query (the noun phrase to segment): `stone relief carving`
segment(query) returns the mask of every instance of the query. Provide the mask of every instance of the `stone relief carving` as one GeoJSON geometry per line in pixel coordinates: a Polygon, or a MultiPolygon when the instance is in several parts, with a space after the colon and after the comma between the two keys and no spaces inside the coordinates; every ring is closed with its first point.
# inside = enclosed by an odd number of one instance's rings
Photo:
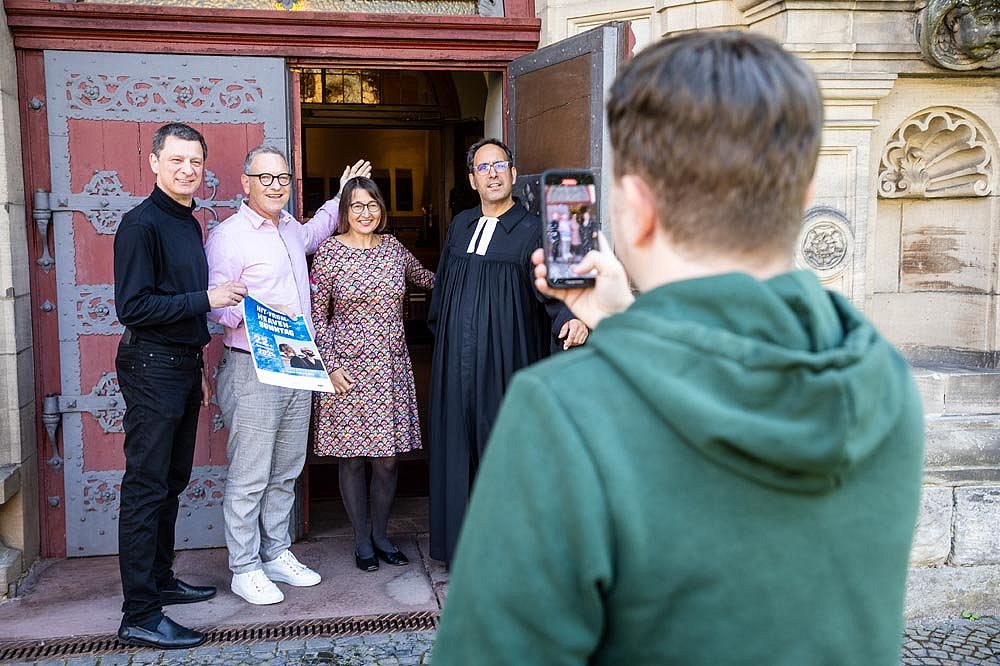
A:
{"type": "Polygon", "coordinates": [[[995,147],[979,123],[958,110],[946,109],[929,109],[912,116],[897,129],[883,151],[878,177],[878,194],[884,198],[933,198],[989,196],[995,188],[996,170],[995,147]]]}
{"type": "Polygon", "coordinates": [[[477,0],[477,12],[479,16],[494,17],[504,17],[504,5],[503,0],[477,0]]]}
{"type": "Polygon", "coordinates": [[[797,244],[796,263],[798,267],[811,269],[822,278],[829,278],[840,274],[848,268],[850,258],[853,253],[854,239],[850,224],[845,215],[836,209],[825,207],[813,207],[807,211],[797,244]]]}
{"type": "Polygon", "coordinates": [[[955,70],[991,69],[1000,68],[1000,2],[996,0],[927,0],[919,15],[917,26],[919,43],[925,58],[934,64],[944,68],[955,70]]]}

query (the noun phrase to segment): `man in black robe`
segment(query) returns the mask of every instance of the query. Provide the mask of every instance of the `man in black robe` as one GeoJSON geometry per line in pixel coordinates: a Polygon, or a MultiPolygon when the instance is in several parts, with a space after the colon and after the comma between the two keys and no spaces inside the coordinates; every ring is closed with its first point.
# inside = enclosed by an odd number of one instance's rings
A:
{"type": "Polygon", "coordinates": [[[480,205],[456,215],[447,231],[427,320],[435,339],[432,365],[429,426],[430,486],[430,556],[449,563],[453,556],[472,481],[502,397],[514,372],[548,355],[552,332],[568,347],[582,344],[590,331],[558,302],[545,303],[535,288],[530,254],[542,244],[542,223],[511,196],[516,175],[510,150],[497,139],[484,139],[471,146],[467,159],[470,184],[480,196],[480,205]]]}

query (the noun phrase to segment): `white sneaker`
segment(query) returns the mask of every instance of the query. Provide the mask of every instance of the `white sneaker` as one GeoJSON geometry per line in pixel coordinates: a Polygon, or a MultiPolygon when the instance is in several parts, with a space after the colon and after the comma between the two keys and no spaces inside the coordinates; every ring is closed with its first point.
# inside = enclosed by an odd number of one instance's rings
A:
{"type": "Polygon", "coordinates": [[[299,562],[289,550],[284,551],[272,561],[263,563],[263,572],[271,581],[288,583],[293,586],[306,587],[315,585],[321,582],[321,576],[317,573],[299,562]]]}
{"type": "Polygon", "coordinates": [[[266,576],[262,570],[258,569],[245,573],[232,575],[231,591],[251,604],[262,605],[274,604],[283,601],[284,596],[280,589],[266,576]]]}

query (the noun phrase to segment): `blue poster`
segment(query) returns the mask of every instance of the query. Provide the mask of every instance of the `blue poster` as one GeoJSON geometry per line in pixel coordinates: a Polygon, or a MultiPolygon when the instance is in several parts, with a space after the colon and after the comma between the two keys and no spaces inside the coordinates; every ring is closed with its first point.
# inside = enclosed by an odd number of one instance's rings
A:
{"type": "Polygon", "coordinates": [[[263,383],[291,388],[316,391],[335,392],[304,316],[292,317],[267,306],[248,295],[243,299],[245,324],[258,379],[263,383]]]}

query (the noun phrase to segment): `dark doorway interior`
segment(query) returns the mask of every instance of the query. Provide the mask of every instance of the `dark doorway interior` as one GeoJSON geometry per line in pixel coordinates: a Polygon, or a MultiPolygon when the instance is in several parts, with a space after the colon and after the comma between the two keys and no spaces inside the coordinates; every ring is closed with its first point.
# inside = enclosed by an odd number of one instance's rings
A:
{"type": "MultiPolygon", "coordinates": [[[[475,204],[475,196],[465,176],[465,150],[482,135],[487,93],[486,77],[480,72],[331,69],[304,69],[299,72],[302,125],[301,140],[303,213],[306,219],[337,190],[344,166],[364,156],[373,163],[373,178],[379,185],[389,209],[388,233],[395,235],[429,270],[436,270],[445,229],[453,213],[475,204]]],[[[397,496],[404,507],[410,498],[426,497],[428,491],[427,446],[427,401],[433,340],[425,324],[430,293],[410,289],[403,304],[407,343],[412,360],[425,449],[401,455],[397,496]]],[[[314,456],[310,450],[304,481],[305,531],[309,533],[311,522],[327,531],[330,516],[341,516],[336,459],[314,456]]]]}

